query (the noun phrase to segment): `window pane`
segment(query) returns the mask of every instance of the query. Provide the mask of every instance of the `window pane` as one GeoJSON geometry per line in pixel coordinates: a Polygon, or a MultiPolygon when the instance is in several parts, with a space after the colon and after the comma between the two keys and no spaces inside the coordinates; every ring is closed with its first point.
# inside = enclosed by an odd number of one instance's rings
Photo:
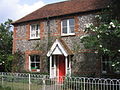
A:
{"type": "Polygon", "coordinates": [[[31,37],[35,37],[35,34],[33,33],[32,32],[31,37]]]}
{"type": "Polygon", "coordinates": [[[34,62],[34,56],[30,56],[31,60],[31,62],[34,62]]]}
{"type": "Polygon", "coordinates": [[[61,30],[63,30],[62,33],[67,33],[67,27],[65,27],[61,30]]]}
{"type": "Polygon", "coordinates": [[[65,26],[67,26],[67,20],[63,20],[62,23],[63,28],[65,26]]]}
{"type": "Polygon", "coordinates": [[[30,56],[31,62],[31,69],[40,69],[40,56],[38,55],[32,55],[30,56]]]}
{"type": "Polygon", "coordinates": [[[40,36],[39,35],[37,30],[36,33],[36,37],[40,36]]]}
{"type": "Polygon", "coordinates": [[[30,35],[32,38],[39,37],[39,29],[40,31],[39,26],[38,24],[35,25],[31,25],[31,31],[30,35]]]}
{"type": "Polygon", "coordinates": [[[35,25],[31,25],[31,30],[35,30],[35,25]]]}
{"type": "Polygon", "coordinates": [[[74,19],[69,19],[69,30],[70,28],[69,33],[74,33],[74,19]]]}
{"type": "Polygon", "coordinates": [[[40,63],[36,63],[36,69],[40,69],[40,63]]]}
{"type": "Polygon", "coordinates": [[[70,33],[74,33],[74,27],[70,27],[70,33]]]}
{"type": "Polygon", "coordinates": [[[35,63],[31,63],[31,69],[37,69],[35,67],[35,63]]]}
{"type": "Polygon", "coordinates": [[[70,27],[72,25],[74,25],[74,19],[69,19],[69,23],[70,27]]]}
{"type": "Polygon", "coordinates": [[[40,56],[38,55],[36,55],[36,62],[40,62],[40,56]]]}
{"type": "Polygon", "coordinates": [[[39,25],[36,25],[36,30],[40,29],[39,28],[39,25]]]}

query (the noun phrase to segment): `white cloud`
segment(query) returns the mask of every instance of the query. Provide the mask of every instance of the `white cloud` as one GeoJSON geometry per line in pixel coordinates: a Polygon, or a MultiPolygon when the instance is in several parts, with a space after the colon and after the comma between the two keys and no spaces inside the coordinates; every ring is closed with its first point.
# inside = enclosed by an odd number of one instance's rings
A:
{"type": "Polygon", "coordinates": [[[22,4],[18,3],[21,1],[19,0],[1,0],[0,11],[0,23],[7,20],[9,18],[13,20],[17,20],[17,19],[21,18],[26,15],[43,6],[46,4],[40,0],[36,2],[31,5],[27,4],[22,4]]]}

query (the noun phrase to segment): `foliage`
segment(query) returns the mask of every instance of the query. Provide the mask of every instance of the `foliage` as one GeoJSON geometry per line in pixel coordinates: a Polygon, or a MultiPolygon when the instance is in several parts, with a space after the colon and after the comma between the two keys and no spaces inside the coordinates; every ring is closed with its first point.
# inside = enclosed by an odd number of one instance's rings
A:
{"type": "Polygon", "coordinates": [[[99,23],[98,25],[88,24],[86,26],[86,32],[89,34],[87,35],[86,36],[82,38],[82,42],[84,43],[85,48],[86,48],[94,49],[96,54],[97,52],[99,56],[99,58],[104,55],[108,55],[110,57],[110,61],[112,61],[111,66],[112,66],[114,71],[116,72],[120,72],[120,45],[119,47],[120,41],[120,22],[112,17],[111,14],[107,13],[111,10],[106,10],[101,14],[103,15],[96,15],[96,19],[99,19],[99,23]]]}
{"type": "Polygon", "coordinates": [[[11,24],[12,20],[8,19],[9,20],[4,23],[1,23],[0,26],[0,63],[2,67],[3,65],[4,71],[11,71],[11,65],[13,57],[12,54],[12,35],[13,33],[11,29],[12,25],[11,24]]]}
{"type": "Polygon", "coordinates": [[[107,9],[102,12],[101,14],[96,16],[97,17],[95,18],[99,20],[99,24],[98,26],[91,24],[87,25],[86,31],[88,32],[90,31],[94,32],[91,34],[91,33],[87,36],[86,36],[82,39],[82,43],[83,41],[86,48],[90,48],[96,50],[95,52],[100,56],[99,59],[102,55],[106,55],[109,56],[109,60],[112,62],[111,65],[113,71],[117,73],[120,73],[120,45],[119,47],[120,39],[120,12],[119,14],[120,8],[119,10],[120,6],[119,4],[120,2],[119,0],[110,0],[110,2],[107,9]]]}
{"type": "Polygon", "coordinates": [[[114,19],[116,20],[120,20],[120,12],[119,14],[120,10],[119,8],[120,8],[119,2],[120,4],[120,0],[111,0],[111,2],[109,6],[111,10],[111,14],[114,19]]]}
{"type": "Polygon", "coordinates": [[[0,90],[12,90],[11,87],[4,87],[0,85],[0,90]]]}
{"type": "MultiPolygon", "coordinates": [[[[41,58],[41,60],[44,60],[42,61],[43,64],[42,65],[47,67],[47,70],[49,70],[49,63],[48,63],[49,62],[49,58],[46,55],[49,49],[50,50],[51,47],[53,42],[56,39],[53,37],[52,36],[48,36],[43,38],[40,42],[37,43],[34,48],[40,51],[43,52],[41,53],[41,57],[40,58],[41,58]],[[48,41],[49,41],[49,42],[48,41]]],[[[46,69],[46,68],[42,67],[42,69],[46,69]]],[[[43,70],[44,71],[44,70],[43,70]]],[[[49,71],[48,71],[49,72],[49,71]]],[[[44,72],[43,73],[44,73],[44,72]]]]}
{"type": "Polygon", "coordinates": [[[12,72],[23,72],[24,71],[23,68],[24,70],[24,66],[25,60],[24,62],[25,58],[24,56],[25,56],[22,52],[18,51],[14,53],[13,56],[14,57],[12,63],[12,72]]]}

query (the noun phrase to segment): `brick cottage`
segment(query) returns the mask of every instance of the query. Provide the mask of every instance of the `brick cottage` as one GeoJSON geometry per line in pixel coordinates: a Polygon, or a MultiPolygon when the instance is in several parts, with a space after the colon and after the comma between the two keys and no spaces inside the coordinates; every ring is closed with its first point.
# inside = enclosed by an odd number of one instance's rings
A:
{"type": "Polygon", "coordinates": [[[82,43],[80,42],[82,37],[86,36],[85,29],[87,24],[92,23],[96,23],[96,21],[95,16],[99,14],[101,10],[105,8],[107,4],[107,0],[70,0],[72,1],[67,1],[56,3],[46,5],[39,9],[14,22],[13,25],[14,25],[13,46],[13,53],[20,51],[22,53],[24,53],[25,61],[24,65],[24,69],[27,71],[34,72],[45,72],[49,71],[50,77],[53,78],[57,76],[73,75],[86,76],[95,76],[99,77],[103,71],[107,73],[107,71],[106,67],[103,63],[105,62],[96,58],[96,53],[92,50],[85,49],[82,43]]]}

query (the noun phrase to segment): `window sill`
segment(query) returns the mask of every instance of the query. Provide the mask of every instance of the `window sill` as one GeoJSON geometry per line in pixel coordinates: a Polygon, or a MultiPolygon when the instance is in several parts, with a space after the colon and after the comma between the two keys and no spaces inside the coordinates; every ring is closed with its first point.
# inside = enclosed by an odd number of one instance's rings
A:
{"type": "Polygon", "coordinates": [[[72,33],[68,34],[61,34],[61,36],[74,36],[75,34],[76,33],[72,33]]]}
{"type": "Polygon", "coordinates": [[[30,38],[30,40],[40,40],[40,37],[36,37],[38,38],[30,38]]]}
{"type": "Polygon", "coordinates": [[[40,69],[31,69],[32,72],[40,72],[40,69]]]}

